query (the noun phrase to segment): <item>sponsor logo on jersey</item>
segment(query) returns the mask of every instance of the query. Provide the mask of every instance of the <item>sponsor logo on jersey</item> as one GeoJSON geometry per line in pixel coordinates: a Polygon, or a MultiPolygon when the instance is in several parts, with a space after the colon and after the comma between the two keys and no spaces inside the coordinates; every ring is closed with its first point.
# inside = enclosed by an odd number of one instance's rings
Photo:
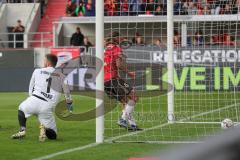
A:
{"type": "Polygon", "coordinates": [[[45,98],[52,99],[53,97],[53,95],[42,92],[41,93],[45,98]]]}
{"type": "Polygon", "coordinates": [[[45,71],[41,71],[41,75],[42,74],[50,75],[52,73],[45,71]]]}

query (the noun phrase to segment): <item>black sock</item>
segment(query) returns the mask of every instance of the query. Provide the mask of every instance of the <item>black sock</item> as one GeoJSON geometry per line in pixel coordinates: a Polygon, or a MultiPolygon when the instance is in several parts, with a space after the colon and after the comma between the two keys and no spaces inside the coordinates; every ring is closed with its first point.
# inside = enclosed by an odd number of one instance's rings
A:
{"type": "Polygon", "coordinates": [[[57,137],[57,135],[55,131],[51,129],[46,129],[46,137],[47,135],[48,139],[55,140],[57,137]]]}
{"type": "Polygon", "coordinates": [[[20,127],[20,131],[24,131],[26,128],[26,120],[24,112],[20,110],[18,110],[18,118],[20,127]]]}

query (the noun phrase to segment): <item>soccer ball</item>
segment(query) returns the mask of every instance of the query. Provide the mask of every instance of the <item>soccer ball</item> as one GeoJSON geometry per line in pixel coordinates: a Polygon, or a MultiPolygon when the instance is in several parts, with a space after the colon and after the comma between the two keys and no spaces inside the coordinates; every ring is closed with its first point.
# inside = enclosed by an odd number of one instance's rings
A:
{"type": "Polygon", "coordinates": [[[221,128],[224,129],[232,128],[234,125],[233,121],[230,119],[224,119],[221,123],[221,128]]]}

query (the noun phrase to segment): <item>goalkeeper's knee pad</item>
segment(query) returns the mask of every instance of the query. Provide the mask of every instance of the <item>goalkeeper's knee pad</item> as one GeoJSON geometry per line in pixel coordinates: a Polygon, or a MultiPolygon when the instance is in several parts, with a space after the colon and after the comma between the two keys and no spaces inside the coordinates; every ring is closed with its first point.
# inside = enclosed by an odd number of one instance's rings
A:
{"type": "Polygon", "coordinates": [[[55,131],[51,129],[46,129],[46,135],[48,139],[55,140],[57,137],[57,135],[55,131]]]}

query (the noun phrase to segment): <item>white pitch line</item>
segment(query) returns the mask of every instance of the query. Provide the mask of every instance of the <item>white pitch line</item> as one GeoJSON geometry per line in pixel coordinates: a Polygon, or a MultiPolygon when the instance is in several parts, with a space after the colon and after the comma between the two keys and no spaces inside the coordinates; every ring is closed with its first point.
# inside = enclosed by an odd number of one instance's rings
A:
{"type": "Polygon", "coordinates": [[[65,150],[51,154],[41,157],[32,159],[33,160],[45,160],[61,155],[69,153],[76,151],[79,151],[94,147],[100,144],[98,143],[93,143],[83,146],[75,148],[65,150]]]}
{"type": "MultiPolygon", "coordinates": [[[[77,151],[80,151],[94,147],[99,145],[99,143],[92,143],[87,145],[75,148],[65,150],[51,154],[42,157],[31,159],[34,160],[45,160],[61,155],[77,151]]],[[[174,123],[165,123],[163,124],[149,128],[145,129],[142,131],[134,132],[123,135],[118,136],[110,138],[108,138],[105,142],[109,143],[115,140],[129,136],[138,134],[143,133],[147,131],[148,131],[163,127],[173,124],[174,123]]],[[[196,118],[197,117],[202,116],[215,112],[230,108],[236,106],[240,104],[238,103],[236,104],[229,105],[221,108],[216,109],[211,111],[205,112],[191,116],[188,117],[183,119],[179,120],[179,122],[192,118],[196,118]]]]}
{"type": "MultiPolygon", "coordinates": [[[[202,141],[141,141],[143,142],[140,141],[139,143],[154,144],[194,144],[205,143],[202,141]]],[[[120,143],[136,143],[136,141],[117,141],[120,143]]]]}

